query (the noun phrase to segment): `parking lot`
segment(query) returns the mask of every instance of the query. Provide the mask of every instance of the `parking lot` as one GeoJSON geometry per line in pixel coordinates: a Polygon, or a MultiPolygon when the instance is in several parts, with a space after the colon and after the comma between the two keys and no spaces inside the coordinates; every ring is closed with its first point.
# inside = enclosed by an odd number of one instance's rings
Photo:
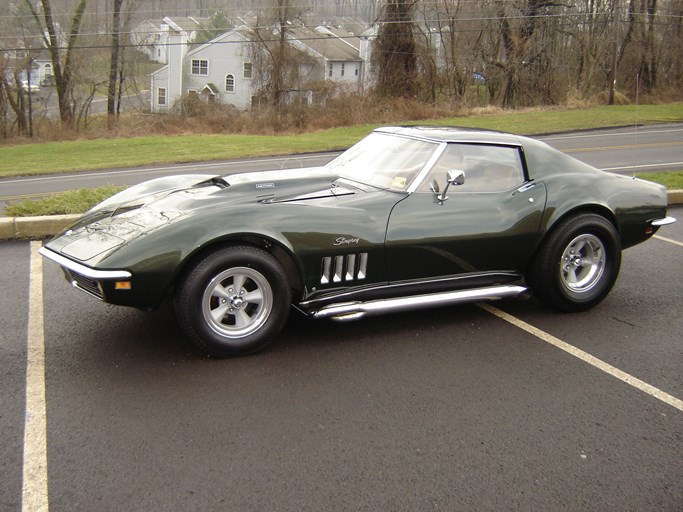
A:
{"type": "Polygon", "coordinates": [[[282,335],[263,354],[245,358],[217,361],[201,356],[182,338],[169,307],[150,313],[105,305],[68,286],[57,266],[36,256],[38,242],[0,242],[1,279],[0,465],[0,510],[102,511],[241,510],[444,510],[681,511],[683,502],[683,207],[668,211],[679,222],[661,229],[654,240],[624,251],[621,274],[611,295],[595,309],[581,314],[559,314],[534,300],[442,308],[344,323],[307,320],[293,314],[282,335]]]}

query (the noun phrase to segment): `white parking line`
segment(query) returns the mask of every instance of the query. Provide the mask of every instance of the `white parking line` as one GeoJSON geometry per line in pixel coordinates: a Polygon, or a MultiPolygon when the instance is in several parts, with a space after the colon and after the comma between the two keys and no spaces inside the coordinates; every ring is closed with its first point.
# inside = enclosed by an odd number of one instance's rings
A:
{"type": "Polygon", "coordinates": [[[683,401],[633,376],[559,339],[525,322],[486,303],[478,303],[479,307],[505,321],[560,349],[577,358],[614,377],[647,394],[683,412],[683,401]]]}
{"type": "Polygon", "coordinates": [[[24,441],[23,466],[22,512],[48,512],[47,450],[46,421],[45,376],[43,309],[43,282],[42,259],[38,252],[42,242],[31,242],[29,297],[28,344],[26,382],[26,403],[24,441]]]}
{"type": "Polygon", "coordinates": [[[653,238],[677,245],[682,246],[683,248],[683,243],[678,241],[674,240],[664,237],[657,235],[653,235],[653,238]]]}

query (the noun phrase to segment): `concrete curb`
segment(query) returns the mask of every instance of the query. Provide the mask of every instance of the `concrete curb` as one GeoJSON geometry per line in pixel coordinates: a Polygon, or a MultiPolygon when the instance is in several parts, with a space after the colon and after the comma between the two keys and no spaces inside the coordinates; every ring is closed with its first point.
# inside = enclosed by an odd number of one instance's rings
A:
{"type": "Polygon", "coordinates": [[[683,190],[669,190],[668,193],[668,205],[670,206],[679,205],[683,205],[683,190]]]}
{"type": "MultiPolygon", "coordinates": [[[[0,240],[36,239],[54,236],[60,232],[80,218],[80,214],[74,214],[70,215],[63,215],[28,217],[0,217],[0,240]]],[[[668,192],[668,206],[683,205],[683,190],[673,190],[668,192]]]]}
{"type": "Polygon", "coordinates": [[[60,232],[80,218],[81,214],[72,214],[70,215],[38,216],[36,217],[0,217],[0,240],[17,239],[35,239],[54,236],[60,232]]]}

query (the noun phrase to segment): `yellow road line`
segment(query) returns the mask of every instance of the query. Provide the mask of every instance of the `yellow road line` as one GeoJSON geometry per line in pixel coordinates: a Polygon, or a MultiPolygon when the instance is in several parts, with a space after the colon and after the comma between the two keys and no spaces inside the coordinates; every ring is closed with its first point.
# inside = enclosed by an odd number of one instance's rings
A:
{"type": "Polygon", "coordinates": [[[661,143],[635,144],[621,145],[609,146],[582,148],[565,149],[561,152],[568,153],[576,153],[591,152],[615,150],[634,149],[667,147],[683,145],[683,142],[663,142],[661,143]]]}

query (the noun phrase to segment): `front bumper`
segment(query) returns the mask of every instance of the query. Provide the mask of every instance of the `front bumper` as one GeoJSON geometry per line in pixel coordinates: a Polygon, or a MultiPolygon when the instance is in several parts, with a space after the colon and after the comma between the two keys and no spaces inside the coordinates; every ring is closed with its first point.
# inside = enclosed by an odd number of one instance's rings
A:
{"type": "Polygon", "coordinates": [[[38,252],[43,256],[61,266],[67,280],[75,287],[101,300],[106,301],[104,283],[110,284],[128,281],[132,278],[132,274],[124,270],[97,270],[74,261],[59,254],[45,247],[41,247],[38,252]]]}

